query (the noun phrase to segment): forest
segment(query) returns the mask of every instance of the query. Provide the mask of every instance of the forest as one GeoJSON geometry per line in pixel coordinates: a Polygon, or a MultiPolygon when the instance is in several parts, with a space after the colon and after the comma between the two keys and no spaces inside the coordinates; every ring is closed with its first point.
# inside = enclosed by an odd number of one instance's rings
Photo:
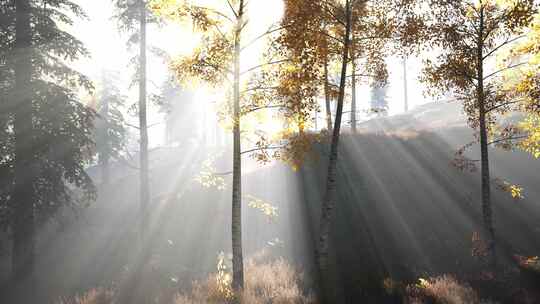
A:
{"type": "Polygon", "coordinates": [[[540,304],[540,31],[540,0],[0,0],[0,304],[309,304],[358,303],[393,304],[540,304]]]}

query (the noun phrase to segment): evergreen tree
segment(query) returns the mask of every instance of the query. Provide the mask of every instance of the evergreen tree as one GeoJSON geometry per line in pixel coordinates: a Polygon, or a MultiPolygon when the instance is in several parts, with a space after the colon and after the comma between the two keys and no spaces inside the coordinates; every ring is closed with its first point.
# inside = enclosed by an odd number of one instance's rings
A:
{"type": "Polygon", "coordinates": [[[73,203],[78,199],[95,199],[95,187],[84,169],[88,162],[88,150],[92,145],[92,130],[95,113],[80,102],[75,92],[81,87],[91,89],[91,83],[86,77],[70,67],[68,63],[88,54],[82,43],[64,29],[73,23],[73,18],[84,18],[85,14],[78,5],[68,0],[4,0],[0,9],[0,90],[2,95],[0,117],[0,161],[2,186],[0,190],[0,222],[3,228],[12,230],[13,239],[12,262],[13,277],[16,283],[32,275],[35,257],[36,228],[39,223],[48,220],[59,208],[73,203]]]}
{"type": "Polygon", "coordinates": [[[126,97],[122,95],[117,86],[118,80],[118,74],[110,71],[103,71],[101,82],[98,88],[96,109],[98,114],[96,118],[94,135],[96,146],[96,153],[98,157],[98,162],[102,171],[102,185],[107,186],[110,182],[110,172],[109,163],[111,158],[119,158],[124,147],[127,134],[125,127],[124,117],[122,113],[122,108],[126,102],[126,97]]]}
{"type": "Polygon", "coordinates": [[[383,116],[387,115],[388,107],[387,94],[388,86],[381,84],[373,84],[371,87],[371,102],[370,106],[372,112],[377,114],[377,116],[383,116]]]}
{"type": "Polygon", "coordinates": [[[148,207],[150,200],[149,169],[148,140],[147,105],[147,45],[146,39],[147,33],[147,24],[156,20],[149,11],[145,0],[112,0],[117,10],[116,18],[120,29],[130,35],[128,41],[128,47],[138,46],[139,50],[138,56],[133,57],[131,61],[136,67],[136,75],[134,80],[138,83],[139,91],[139,99],[138,106],[140,145],[139,157],[140,175],[140,235],[143,236],[145,230],[148,207]]]}

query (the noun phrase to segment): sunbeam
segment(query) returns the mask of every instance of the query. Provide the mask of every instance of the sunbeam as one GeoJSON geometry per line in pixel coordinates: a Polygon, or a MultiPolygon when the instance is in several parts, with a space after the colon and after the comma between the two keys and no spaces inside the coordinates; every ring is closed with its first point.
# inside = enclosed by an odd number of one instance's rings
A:
{"type": "Polygon", "coordinates": [[[12,0],[0,2],[0,304],[273,304],[408,303],[423,304],[540,303],[539,217],[540,95],[540,2],[531,0],[97,0],[12,0]]]}

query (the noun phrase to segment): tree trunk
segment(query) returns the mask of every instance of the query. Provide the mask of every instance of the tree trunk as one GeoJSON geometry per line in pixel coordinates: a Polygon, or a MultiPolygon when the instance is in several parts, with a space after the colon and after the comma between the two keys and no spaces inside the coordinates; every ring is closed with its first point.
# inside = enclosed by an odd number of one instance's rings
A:
{"type": "Polygon", "coordinates": [[[329,89],[329,83],[328,66],[328,62],[326,57],[324,67],[324,78],[325,84],[324,82],[325,100],[326,120],[328,133],[330,134],[332,130],[332,124],[331,103],[331,99],[329,89]]]}
{"type": "Polygon", "coordinates": [[[488,246],[487,258],[489,267],[494,270],[496,263],[495,236],[492,215],[490,184],[490,178],[489,155],[486,116],[484,84],[483,57],[483,35],[484,25],[483,21],[484,15],[483,9],[480,9],[480,33],[478,41],[477,54],[477,68],[478,76],[477,101],[479,108],[479,125],[480,139],[481,161],[481,181],[482,203],[483,220],[485,240],[488,246]]]}
{"type": "Polygon", "coordinates": [[[336,204],[337,191],[336,184],[338,149],[345,91],[348,59],[350,43],[351,21],[351,12],[350,1],[346,1],[346,28],[342,58],[342,63],[340,85],[336,114],[330,150],[326,187],[326,192],[323,203],[320,224],[319,239],[317,257],[320,274],[321,292],[324,303],[330,303],[333,296],[329,274],[329,262],[328,258],[329,254],[329,241],[331,222],[334,208],[336,204]]]}
{"type": "Polygon", "coordinates": [[[146,74],[146,27],[147,23],[146,16],[146,7],[145,0],[140,0],[140,63],[139,86],[139,110],[140,144],[140,226],[140,235],[141,239],[144,239],[144,235],[147,228],[148,214],[148,207],[150,198],[149,179],[148,141],[147,112],[146,74]]]}
{"type": "MultiPolygon", "coordinates": [[[[32,45],[31,40],[30,14],[31,8],[28,0],[15,0],[16,10],[16,26],[15,47],[16,51],[15,62],[15,94],[14,121],[15,155],[14,165],[15,187],[12,199],[14,207],[13,227],[12,274],[15,283],[33,283],[32,277],[35,261],[35,223],[34,206],[35,194],[34,190],[35,168],[32,145],[35,141],[31,116],[33,112],[32,100],[33,96],[31,81],[32,77],[32,69],[30,54],[32,45]]],[[[27,290],[29,294],[34,290],[27,290]]]]}
{"type": "Polygon", "coordinates": [[[403,82],[404,88],[404,111],[407,112],[408,112],[409,108],[408,99],[408,85],[407,66],[407,60],[404,56],[403,63],[403,74],[404,84],[403,82]]]}
{"type": "Polygon", "coordinates": [[[357,110],[356,101],[356,74],[355,76],[356,71],[356,67],[354,59],[353,58],[352,65],[352,85],[351,112],[351,129],[353,133],[356,133],[357,129],[357,121],[356,114],[357,110]]]}
{"type": "Polygon", "coordinates": [[[233,270],[233,288],[236,294],[243,289],[244,283],[243,255],[242,244],[242,185],[241,181],[242,175],[241,171],[242,167],[241,162],[241,141],[240,124],[241,120],[240,107],[240,69],[241,37],[244,9],[244,1],[240,0],[235,34],[234,49],[234,91],[233,95],[234,103],[233,116],[234,121],[233,132],[233,174],[232,197],[232,221],[231,226],[232,238],[233,270]]]}

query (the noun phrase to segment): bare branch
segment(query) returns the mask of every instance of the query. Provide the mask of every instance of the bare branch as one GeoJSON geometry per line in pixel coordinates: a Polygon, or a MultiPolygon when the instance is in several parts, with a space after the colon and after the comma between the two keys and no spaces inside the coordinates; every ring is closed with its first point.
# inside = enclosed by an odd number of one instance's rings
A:
{"type": "Polygon", "coordinates": [[[195,8],[205,10],[212,13],[224,18],[232,23],[236,22],[228,16],[214,9],[206,7],[200,6],[192,6],[195,8]]]}
{"type": "Polygon", "coordinates": [[[504,42],[499,45],[486,54],[483,58],[483,60],[487,59],[489,57],[499,50],[499,49],[503,47],[520,39],[525,37],[525,35],[521,35],[512,39],[508,39],[504,42]]]}
{"type": "Polygon", "coordinates": [[[285,146],[268,146],[266,147],[261,147],[252,149],[245,151],[243,151],[240,153],[241,155],[250,153],[258,151],[269,150],[275,150],[283,148],[285,146]]]}
{"type": "Polygon", "coordinates": [[[491,145],[502,142],[507,141],[513,141],[523,139],[529,137],[525,135],[520,135],[522,136],[514,136],[502,138],[492,141],[488,143],[487,144],[487,145],[491,145]]]}
{"type": "Polygon", "coordinates": [[[279,60],[265,63],[258,65],[240,73],[240,75],[243,75],[250,72],[263,67],[270,65],[277,64],[289,61],[291,61],[291,59],[281,59],[283,60],[279,60]]]}
{"type": "Polygon", "coordinates": [[[508,66],[502,69],[496,71],[483,78],[485,80],[498,74],[504,71],[518,67],[524,65],[528,64],[527,62],[523,62],[521,63],[520,63],[508,66]]]}
{"type": "Polygon", "coordinates": [[[226,172],[216,172],[211,174],[217,176],[222,176],[234,174],[233,173],[232,171],[228,171],[226,172]]]}
{"type": "Polygon", "coordinates": [[[511,101],[509,102],[504,103],[500,104],[499,104],[488,109],[486,109],[486,113],[488,113],[492,111],[502,107],[507,106],[514,104],[519,103],[519,101],[511,101]]]}
{"type": "Polygon", "coordinates": [[[275,32],[285,29],[288,27],[292,26],[290,25],[280,26],[280,27],[273,29],[271,28],[275,25],[271,25],[266,31],[249,42],[241,48],[241,51],[243,51],[255,43],[260,39],[275,32]]]}
{"type": "Polygon", "coordinates": [[[259,86],[257,87],[249,88],[241,92],[242,94],[245,93],[252,91],[263,90],[274,90],[279,88],[278,86],[270,87],[265,87],[259,86]]]}
{"type": "Polygon", "coordinates": [[[286,106],[284,105],[265,105],[267,106],[254,107],[244,111],[243,110],[241,114],[244,115],[260,110],[266,109],[281,108],[286,106]]]}
{"type": "Polygon", "coordinates": [[[238,18],[238,14],[234,8],[231,2],[229,1],[231,0],[227,0],[227,2],[229,6],[229,7],[236,18],[238,18]]]}

